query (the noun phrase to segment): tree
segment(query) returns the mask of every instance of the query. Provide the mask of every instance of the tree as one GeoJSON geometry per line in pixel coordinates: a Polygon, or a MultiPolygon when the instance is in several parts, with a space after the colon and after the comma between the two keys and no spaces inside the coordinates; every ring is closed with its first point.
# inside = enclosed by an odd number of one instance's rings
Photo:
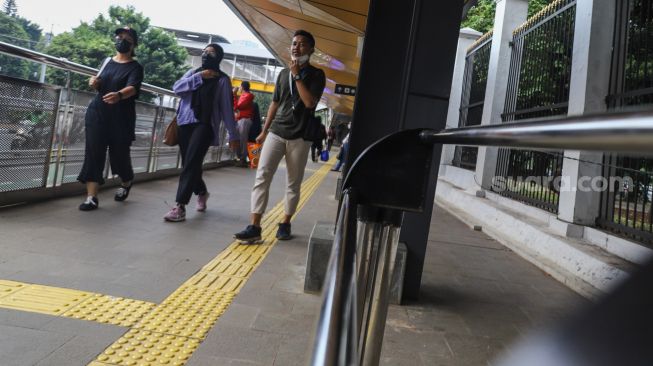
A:
{"type": "Polygon", "coordinates": [[[267,113],[270,105],[272,101],[272,93],[262,92],[252,92],[255,96],[255,101],[259,106],[260,113],[262,118],[267,116],[267,113]]]}
{"type": "MultiPolygon", "coordinates": [[[[93,67],[98,67],[106,57],[113,55],[115,51],[113,43],[115,29],[124,26],[129,26],[138,32],[139,38],[139,43],[136,49],[136,58],[144,68],[144,81],[151,84],[170,89],[173,83],[186,71],[184,67],[187,51],[182,47],[177,45],[175,36],[158,28],[150,27],[150,20],[131,6],[124,7],[110,6],[108,16],[100,15],[89,23],[82,23],[70,32],[62,33],[54,37],[50,45],[46,48],[46,53],[56,56],[64,57],[72,61],[93,67]]],[[[73,81],[73,87],[77,89],[89,90],[86,77],[74,76],[73,81]]],[[[63,72],[54,70],[49,73],[50,81],[60,83],[64,83],[66,79],[63,72]]],[[[142,94],[141,99],[145,100],[151,99],[152,95],[142,94]]]]}
{"type": "Polygon", "coordinates": [[[5,0],[3,4],[3,8],[2,9],[4,13],[5,14],[9,16],[15,17],[17,14],[17,8],[16,1],[14,0],[5,0]]]}
{"type": "Polygon", "coordinates": [[[486,33],[493,28],[496,4],[494,0],[479,0],[477,4],[471,8],[467,14],[467,17],[463,21],[461,25],[463,27],[469,27],[482,33],[486,33]]]}
{"type": "Polygon", "coordinates": [[[14,17],[19,23],[23,29],[28,35],[29,39],[33,41],[33,43],[37,43],[41,39],[42,33],[42,29],[36,24],[25,18],[18,16],[14,17]]]}
{"type": "MultiPolygon", "coordinates": [[[[0,40],[22,47],[29,47],[29,36],[23,29],[18,21],[13,17],[9,16],[4,13],[0,13],[0,40]]],[[[24,78],[27,76],[29,69],[28,62],[19,59],[11,56],[4,55],[0,55],[0,72],[1,74],[13,77],[24,78]]]]}
{"type": "MultiPolygon", "coordinates": [[[[490,31],[493,28],[496,4],[495,0],[479,0],[477,4],[471,8],[466,17],[462,23],[462,27],[469,27],[483,33],[490,31]]],[[[529,0],[528,7],[528,16],[529,18],[534,15],[553,1],[554,0],[529,0]]]]}

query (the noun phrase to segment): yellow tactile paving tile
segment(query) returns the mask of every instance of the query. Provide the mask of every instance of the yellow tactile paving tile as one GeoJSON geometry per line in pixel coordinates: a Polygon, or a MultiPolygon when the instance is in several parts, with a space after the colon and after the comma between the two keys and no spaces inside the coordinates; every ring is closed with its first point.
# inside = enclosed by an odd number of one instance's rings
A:
{"type": "Polygon", "coordinates": [[[76,305],[92,296],[92,293],[61,288],[36,285],[28,285],[19,290],[0,298],[0,307],[31,312],[35,312],[52,315],[61,315],[76,305]]]}
{"type": "Polygon", "coordinates": [[[147,314],[153,310],[156,304],[148,302],[105,295],[95,294],[89,298],[73,308],[64,313],[63,316],[79,319],[122,326],[129,327],[135,324],[147,314]]]}
{"type": "MultiPolygon", "coordinates": [[[[245,253],[238,251],[233,250],[233,246],[230,246],[220,255],[210,262],[204,267],[213,265],[217,263],[236,263],[251,266],[255,266],[260,263],[264,255],[257,255],[245,253]]],[[[239,246],[245,246],[243,245],[236,245],[239,246]]]]}
{"type": "Polygon", "coordinates": [[[197,339],[185,337],[181,337],[143,330],[132,329],[97,357],[96,362],[100,362],[111,365],[130,366],[160,366],[164,365],[179,366],[184,365],[199,345],[200,341],[197,339]]]}
{"type": "Polygon", "coordinates": [[[0,280],[0,298],[4,297],[23,289],[29,285],[27,284],[13,281],[5,280],[0,280]]]}
{"type": "Polygon", "coordinates": [[[227,292],[238,292],[244,285],[247,279],[245,278],[232,277],[225,275],[219,275],[203,272],[199,272],[189,279],[185,284],[198,288],[207,288],[227,292]]]}
{"type": "MultiPolygon", "coordinates": [[[[284,215],[283,201],[269,211],[262,223],[263,229],[263,243],[258,245],[244,245],[234,242],[203,267],[152,311],[146,315],[125,335],[100,354],[89,366],[130,365],[156,366],[161,365],[184,365],[217,320],[227,309],[236,295],[269,252],[276,242],[275,236],[277,224],[284,215]]],[[[325,164],[302,184],[302,194],[297,211],[301,210],[327,174],[336,159],[332,159],[329,163],[325,164]]]]}
{"type": "Polygon", "coordinates": [[[203,311],[195,309],[183,307],[165,306],[159,307],[153,311],[140,321],[134,328],[178,336],[189,337],[203,339],[219,317],[223,314],[229,304],[225,302],[219,305],[211,307],[209,311],[203,311]]]}
{"type": "Polygon", "coordinates": [[[241,263],[228,262],[224,261],[218,261],[212,263],[208,266],[203,267],[200,271],[201,272],[226,275],[234,277],[246,277],[250,274],[254,267],[254,266],[241,263]]]}
{"type": "Polygon", "coordinates": [[[171,294],[161,305],[162,306],[176,308],[178,307],[195,309],[201,311],[210,311],[214,308],[230,304],[236,293],[232,293],[205,288],[199,288],[192,286],[184,285],[171,294]]]}

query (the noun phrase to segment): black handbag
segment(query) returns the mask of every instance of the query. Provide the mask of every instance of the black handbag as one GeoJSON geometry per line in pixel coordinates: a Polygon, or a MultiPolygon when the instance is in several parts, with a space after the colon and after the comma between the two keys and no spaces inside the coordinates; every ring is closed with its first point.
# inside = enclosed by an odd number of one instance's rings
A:
{"type": "Polygon", "coordinates": [[[305,124],[303,139],[307,141],[315,142],[324,139],[323,129],[320,118],[315,116],[314,115],[312,110],[307,110],[304,112],[309,114],[306,121],[306,126],[305,124]]]}

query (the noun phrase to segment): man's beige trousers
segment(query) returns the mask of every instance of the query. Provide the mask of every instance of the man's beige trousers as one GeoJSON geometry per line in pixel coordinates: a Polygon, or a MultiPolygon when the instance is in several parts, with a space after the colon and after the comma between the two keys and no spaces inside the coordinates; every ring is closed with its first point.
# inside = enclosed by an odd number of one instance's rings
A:
{"type": "Polygon", "coordinates": [[[274,175],[282,158],[285,157],[287,171],[286,180],[285,209],[285,215],[294,215],[300,199],[300,190],[308,157],[308,153],[310,148],[310,143],[301,138],[297,139],[289,140],[280,137],[272,133],[268,133],[262,149],[256,176],[255,183],[252,190],[251,201],[251,213],[263,214],[267,206],[269,195],[269,189],[274,175]]]}

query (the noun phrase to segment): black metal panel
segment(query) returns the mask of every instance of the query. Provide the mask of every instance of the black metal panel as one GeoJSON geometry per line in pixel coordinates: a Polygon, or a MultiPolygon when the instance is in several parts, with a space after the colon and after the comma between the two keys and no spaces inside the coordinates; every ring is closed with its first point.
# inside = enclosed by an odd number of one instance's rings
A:
{"type": "MultiPolygon", "coordinates": [[[[348,161],[353,161],[369,146],[383,137],[404,129],[426,128],[441,129],[445,127],[448,101],[463,1],[441,2],[421,0],[393,1],[371,0],[370,4],[353,118],[348,161]]],[[[407,213],[402,228],[401,239],[408,247],[408,261],[404,284],[404,296],[415,299],[418,295],[431,215],[441,146],[435,146],[431,160],[431,171],[424,200],[424,214],[407,213]]],[[[362,187],[354,187],[363,190],[376,183],[368,179],[362,187]]],[[[396,153],[406,146],[392,146],[392,151],[396,153]]],[[[377,169],[383,169],[385,161],[377,161],[377,169]]],[[[350,170],[346,167],[345,174],[350,170]]]]}
{"type": "Polygon", "coordinates": [[[426,204],[432,205],[426,201],[427,190],[433,153],[433,144],[423,143],[420,135],[421,129],[401,131],[376,142],[365,150],[352,165],[350,170],[343,183],[344,190],[353,187],[360,187],[357,191],[358,204],[417,212],[423,212],[426,204]]]}

